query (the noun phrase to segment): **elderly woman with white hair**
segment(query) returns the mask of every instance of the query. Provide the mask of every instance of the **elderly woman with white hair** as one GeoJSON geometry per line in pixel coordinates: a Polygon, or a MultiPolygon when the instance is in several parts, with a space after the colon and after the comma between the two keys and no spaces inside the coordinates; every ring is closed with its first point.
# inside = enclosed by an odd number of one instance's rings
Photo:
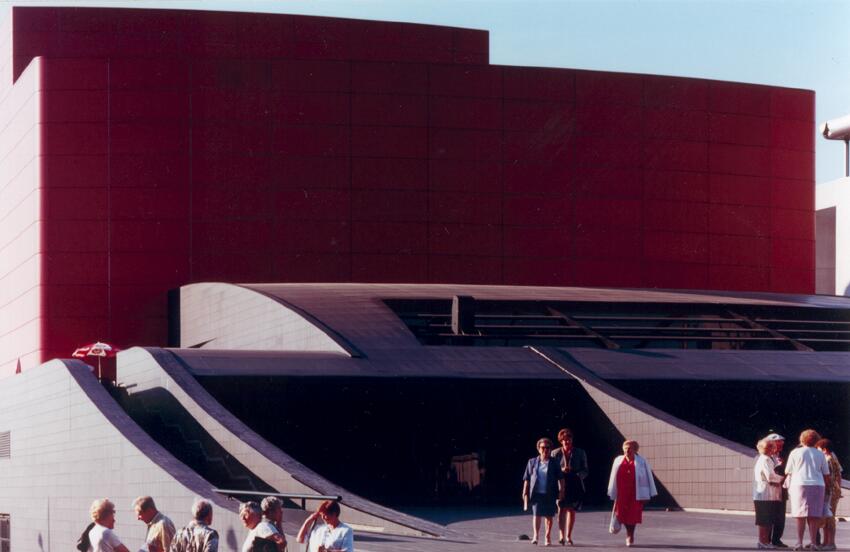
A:
{"type": "Polygon", "coordinates": [[[613,515],[625,526],[627,535],[626,546],[630,547],[634,545],[634,538],[636,525],[642,523],[642,513],[644,504],[657,494],[657,490],[651,468],[645,458],[638,454],[639,444],[636,440],[626,440],[622,446],[623,454],[616,457],[613,462],[609,478],[608,493],[609,497],[615,501],[613,515]]]}
{"type": "Polygon", "coordinates": [[[758,528],[758,549],[772,549],[771,536],[773,528],[784,514],[781,485],[784,477],[775,473],[776,463],[773,457],[776,448],[774,441],[765,439],[758,440],[756,447],[759,454],[755,462],[754,471],[753,496],[755,515],[755,523],[758,528]]]}
{"type": "Polygon", "coordinates": [[[129,552],[128,548],[123,544],[113,530],[115,523],[115,505],[107,497],[93,501],[90,510],[91,517],[94,523],[94,527],[88,532],[91,552],[129,552]]]}

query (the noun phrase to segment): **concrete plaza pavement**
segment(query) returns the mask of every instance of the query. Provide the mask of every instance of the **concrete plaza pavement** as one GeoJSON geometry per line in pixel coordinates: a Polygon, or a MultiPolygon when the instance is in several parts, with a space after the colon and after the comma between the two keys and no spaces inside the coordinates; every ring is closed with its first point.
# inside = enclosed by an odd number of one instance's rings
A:
{"type": "MultiPolygon", "coordinates": [[[[430,519],[447,524],[450,533],[446,538],[436,539],[400,537],[355,532],[355,547],[358,552],[455,552],[474,550],[493,552],[530,552],[534,550],[576,548],[599,550],[625,550],[625,530],[615,536],[608,533],[609,511],[579,512],[573,536],[574,547],[562,547],[556,544],[550,548],[531,545],[529,541],[520,541],[516,538],[521,534],[529,535],[531,531],[531,515],[494,510],[478,510],[479,517],[474,517],[475,512],[464,512],[465,519],[450,521],[448,513],[431,512],[430,519]]],[[[634,548],[662,551],[702,550],[715,551],[755,550],[757,540],[753,516],[720,513],[645,511],[643,524],[637,528],[634,548]]],[[[839,549],[850,549],[850,523],[839,523],[836,540],[839,549]]],[[[795,520],[788,517],[783,541],[791,547],[795,542],[795,520]]],[[[557,544],[557,527],[553,529],[553,541],[557,544]]]]}

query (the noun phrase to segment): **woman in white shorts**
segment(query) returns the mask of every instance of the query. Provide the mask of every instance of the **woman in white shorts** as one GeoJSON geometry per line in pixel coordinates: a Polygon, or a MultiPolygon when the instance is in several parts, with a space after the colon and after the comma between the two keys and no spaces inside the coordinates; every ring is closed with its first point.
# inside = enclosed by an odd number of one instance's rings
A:
{"type": "Polygon", "coordinates": [[[820,436],[814,429],[807,429],[800,434],[800,445],[791,452],[785,467],[785,473],[790,478],[789,491],[789,496],[791,504],[791,516],[797,519],[797,542],[793,550],[803,550],[802,542],[806,526],[808,524],[812,550],[820,549],[814,544],[820,519],[823,515],[824,495],[825,486],[830,484],[828,463],[823,453],[814,447],[820,436]]]}

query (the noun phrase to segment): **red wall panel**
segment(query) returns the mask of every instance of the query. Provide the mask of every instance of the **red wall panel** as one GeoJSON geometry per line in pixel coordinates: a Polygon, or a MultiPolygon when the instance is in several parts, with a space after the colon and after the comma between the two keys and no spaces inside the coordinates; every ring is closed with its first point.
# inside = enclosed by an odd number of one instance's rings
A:
{"type": "Polygon", "coordinates": [[[450,282],[457,277],[458,272],[462,271],[470,283],[479,283],[484,284],[492,282],[494,278],[501,278],[502,268],[502,261],[500,257],[488,257],[472,256],[464,254],[455,256],[435,255],[430,258],[428,277],[428,281],[450,282]]]}
{"type": "Polygon", "coordinates": [[[577,71],[576,76],[576,91],[575,96],[577,104],[624,104],[636,106],[643,104],[643,87],[644,81],[642,76],[638,75],[584,71],[577,71]]]}
{"type": "Polygon", "coordinates": [[[355,125],[388,125],[411,126],[426,126],[428,122],[428,112],[427,97],[423,95],[377,94],[352,94],[351,99],[351,123],[355,125]]]}
{"type": "MultiPolygon", "coordinates": [[[[429,243],[428,252],[437,256],[447,255],[478,256],[488,256],[500,258],[502,238],[500,228],[496,225],[480,225],[444,223],[429,225],[429,243]]],[[[449,279],[443,281],[450,281],[451,275],[445,274],[449,279]]]]}
{"type": "Polygon", "coordinates": [[[689,110],[707,110],[709,85],[708,81],[670,77],[651,76],[644,79],[644,91],[645,105],[655,107],[670,107],[689,110]]]}
{"type": "Polygon", "coordinates": [[[644,174],[644,194],[646,198],[666,199],[680,201],[692,201],[707,202],[710,196],[709,185],[709,175],[703,172],[654,170],[646,170],[644,174]]]}
{"type": "Polygon", "coordinates": [[[575,102],[575,72],[571,70],[517,67],[502,67],[504,98],[515,98],[575,102]]]}
{"type": "Polygon", "coordinates": [[[566,282],[558,285],[570,285],[574,280],[574,272],[573,263],[563,258],[541,258],[532,263],[525,258],[514,258],[506,257],[503,261],[503,277],[505,281],[509,281],[517,285],[551,285],[555,282],[566,282]]]}
{"type": "Polygon", "coordinates": [[[709,110],[714,113],[741,113],[756,116],[771,116],[771,88],[763,86],[712,81],[709,86],[709,110]]]}
{"type": "Polygon", "coordinates": [[[423,159],[375,158],[358,158],[351,161],[351,188],[356,189],[391,189],[400,190],[404,189],[417,190],[423,190],[428,188],[428,162],[423,159]]]}
{"type": "Polygon", "coordinates": [[[708,137],[709,119],[709,114],[705,111],[686,110],[663,108],[646,108],[643,114],[643,134],[649,138],[659,138],[685,140],[705,141],[708,137]]]}
{"type": "Polygon", "coordinates": [[[273,232],[275,241],[270,250],[282,253],[296,253],[300,252],[315,253],[349,253],[351,249],[351,225],[348,220],[338,221],[285,221],[276,221],[273,232]]]}
{"type": "Polygon", "coordinates": [[[481,66],[433,65],[429,67],[428,88],[428,93],[432,95],[457,96],[463,96],[483,98],[492,97],[500,97],[502,89],[502,71],[500,66],[481,66]]]}

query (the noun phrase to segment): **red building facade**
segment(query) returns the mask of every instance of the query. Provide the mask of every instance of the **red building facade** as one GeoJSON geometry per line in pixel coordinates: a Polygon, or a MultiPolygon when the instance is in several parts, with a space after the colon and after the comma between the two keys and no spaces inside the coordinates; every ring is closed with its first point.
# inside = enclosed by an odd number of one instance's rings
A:
{"type": "Polygon", "coordinates": [[[166,290],[199,281],[261,282],[425,282],[686,288],[814,293],[814,92],[685,78],[489,65],[488,32],[421,25],[268,14],[80,8],[13,8],[1,32],[5,64],[0,67],[0,249],[0,374],[70,353],[78,345],[100,339],[123,345],[166,343],[166,290]]]}

